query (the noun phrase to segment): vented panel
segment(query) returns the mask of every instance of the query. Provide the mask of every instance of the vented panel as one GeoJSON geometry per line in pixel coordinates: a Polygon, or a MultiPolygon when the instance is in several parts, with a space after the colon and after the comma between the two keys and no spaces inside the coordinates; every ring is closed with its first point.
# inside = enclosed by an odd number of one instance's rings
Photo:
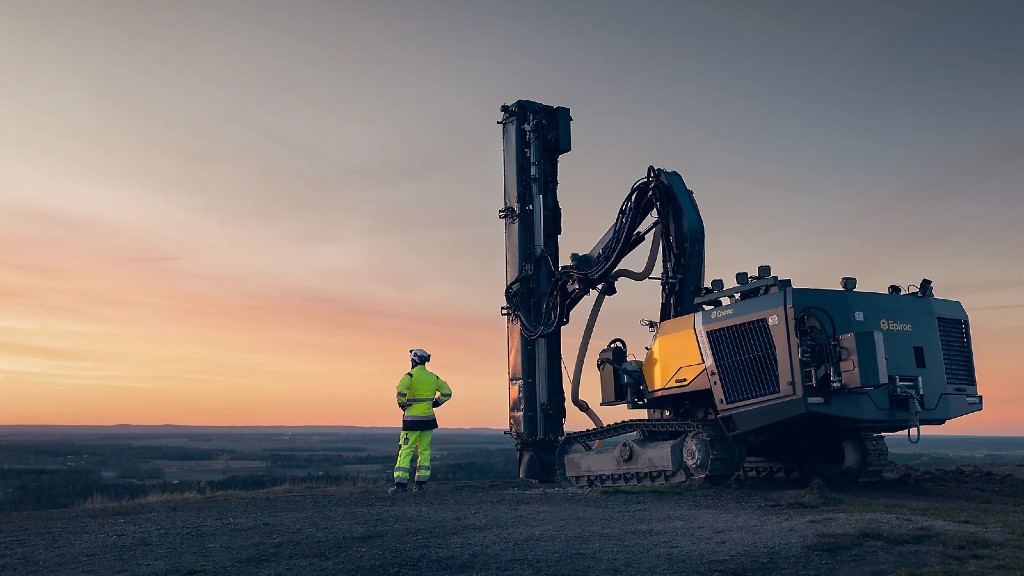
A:
{"type": "Polygon", "coordinates": [[[752,399],[778,394],[780,390],[776,349],[766,318],[755,320],[707,331],[708,340],[726,403],[732,404],[752,399]]]}
{"type": "Polygon", "coordinates": [[[976,380],[968,320],[937,317],[940,341],[947,384],[953,386],[976,386],[976,380]]]}

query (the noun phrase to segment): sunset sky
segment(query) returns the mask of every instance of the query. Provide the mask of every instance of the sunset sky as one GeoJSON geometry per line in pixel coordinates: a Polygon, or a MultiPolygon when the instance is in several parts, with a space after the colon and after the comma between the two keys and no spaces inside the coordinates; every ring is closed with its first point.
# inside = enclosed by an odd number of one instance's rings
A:
{"type": "MultiPolygon", "coordinates": [[[[507,422],[503,228],[496,216],[503,195],[499,105],[525,98],[573,109],[573,151],[560,162],[564,254],[587,251],[606,229],[632,182],[651,164],[680,171],[696,193],[707,227],[708,279],[767,264],[799,286],[837,287],[841,276],[856,276],[865,291],[932,278],[937,296],[962,300],[971,316],[983,413],[949,423],[942,434],[1024,434],[1024,384],[1019,376],[1024,327],[1024,4],[1017,2],[433,2],[189,1],[61,2],[0,0],[0,424],[11,424],[398,425],[393,389],[414,346],[432,352],[431,367],[451,384],[456,398],[438,413],[442,426],[505,428],[507,422]]],[[[659,291],[654,284],[625,287],[606,304],[592,352],[617,335],[642,348],[650,337],[637,320],[657,316],[659,291]]],[[[565,337],[565,360],[571,368],[585,309],[565,337]]],[[[588,361],[583,397],[597,397],[596,368],[588,361]]],[[[573,413],[567,427],[582,428],[585,419],[573,413]]]]}

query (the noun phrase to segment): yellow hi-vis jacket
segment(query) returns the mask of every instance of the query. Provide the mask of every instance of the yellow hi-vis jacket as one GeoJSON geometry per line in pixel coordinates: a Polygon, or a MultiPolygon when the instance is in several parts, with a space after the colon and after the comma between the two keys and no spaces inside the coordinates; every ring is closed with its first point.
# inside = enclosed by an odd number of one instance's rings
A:
{"type": "Polygon", "coordinates": [[[438,427],[433,408],[435,404],[439,406],[452,398],[452,390],[447,383],[429,370],[423,365],[418,365],[405,375],[400,381],[397,387],[397,404],[404,410],[402,431],[415,431],[432,430],[438,427]],[[439,391],[441,396],[436,396],[439,391]]]}

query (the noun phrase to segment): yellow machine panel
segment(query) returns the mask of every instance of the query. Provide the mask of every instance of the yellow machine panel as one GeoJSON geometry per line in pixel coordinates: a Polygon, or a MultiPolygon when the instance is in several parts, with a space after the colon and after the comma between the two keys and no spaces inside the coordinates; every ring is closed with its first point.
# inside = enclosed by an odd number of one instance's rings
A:
{"type": "Polygon", "coordinates": [[[643,373],[650,393],[672,388],[685,388],[692,385],[697,377],[705,371],[705,365],[697,341],[695,329],[695,313],[661,323],[655,340],[643,363],[643,373]]]}

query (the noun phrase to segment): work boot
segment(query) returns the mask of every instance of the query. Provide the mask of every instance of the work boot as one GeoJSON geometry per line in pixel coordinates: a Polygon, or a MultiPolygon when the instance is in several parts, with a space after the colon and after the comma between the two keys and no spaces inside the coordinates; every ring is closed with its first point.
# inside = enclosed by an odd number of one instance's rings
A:
{"type": "Polygon", "coordinates": [[[413,487],[413,492],[425,492],[427,488],[427,483],[424,481],[416,481],[413,487]]]}
{"type": "Polygon", "coordinates": [[[407,485],[403,483],[396,483],[387,489],[387,494],[392,495],[399,493],[407,493],[407,485]]]}

